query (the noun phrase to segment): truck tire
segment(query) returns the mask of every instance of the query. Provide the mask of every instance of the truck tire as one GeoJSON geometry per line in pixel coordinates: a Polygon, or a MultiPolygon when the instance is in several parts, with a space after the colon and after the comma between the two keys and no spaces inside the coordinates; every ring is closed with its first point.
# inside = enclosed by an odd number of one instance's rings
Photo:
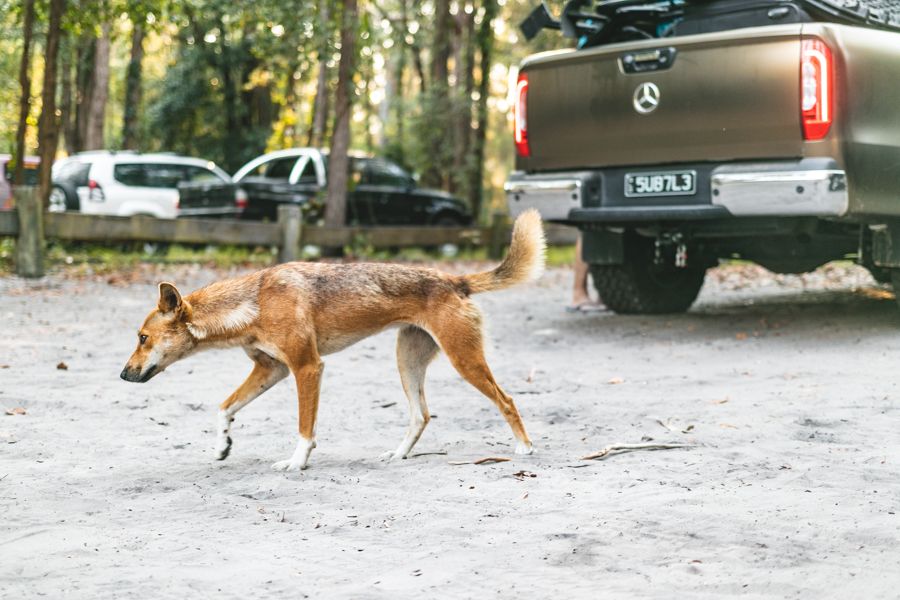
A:
{"type": "Polygon", "coordinates": [[[900,269],[894,268],[889,269],[890,273],[890,282],[892,286],[898,305],[900,305],[900,269]]]}
{"type": "Polygon", "coordinates": [[[698,295],[704,280],[706,267],[689,265],[685,268],[678,268],[671,264],[654,265],[654,253],[652,240],[635,236],[626,241],[624,263],[619,265],[591,265],[591,273],[601,301],[609,308],[618,314],[655,314],[678,313],[687,311],[698,295]]]}

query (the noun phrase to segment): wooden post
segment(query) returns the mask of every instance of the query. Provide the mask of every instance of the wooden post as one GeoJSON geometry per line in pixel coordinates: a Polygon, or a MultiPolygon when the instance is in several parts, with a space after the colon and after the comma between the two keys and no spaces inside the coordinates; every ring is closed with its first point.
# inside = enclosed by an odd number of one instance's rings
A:
{"type": "Polygon", "coordinates": [[[19,226],[19,231],[16,246],[16,271],[19,276],[31,278],[38,278],[44,276],[44,262],[43,258],[44,250],[43,209],[42,203],[36,188],[20,186],[14,190],[15,206],[17,211],[19,226]]]}
{"type": "Polygon", "coordinates": [[[300,259],[302,232],[302,212],[300,206],[293,204],[283,204],[278,206],[278,222],[281,232],[281,238],[278,255],[278,262],[281,263],[294,261],[300,259]]]}
{"type": "Polygon", "coordinates": [[[495,260],[502,259],[504,250],[507,243],[505,222],[506,220],[503,214],[494,212],[492,216],[490,227],[490,237],[488,241],[488,257],[495,260]]]}

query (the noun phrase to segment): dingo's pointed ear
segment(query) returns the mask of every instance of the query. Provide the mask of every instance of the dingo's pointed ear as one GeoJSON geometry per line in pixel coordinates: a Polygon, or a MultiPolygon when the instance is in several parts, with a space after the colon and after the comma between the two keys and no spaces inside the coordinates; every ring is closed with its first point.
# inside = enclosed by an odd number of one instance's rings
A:
{"type": "Polygon", "coordinates": [[[174,311],[182,307],[183,303],[182,296],[173,284],[166,282],[159,283],[159,293],[158,308],[161,313],[168,313],[174,311]]]}

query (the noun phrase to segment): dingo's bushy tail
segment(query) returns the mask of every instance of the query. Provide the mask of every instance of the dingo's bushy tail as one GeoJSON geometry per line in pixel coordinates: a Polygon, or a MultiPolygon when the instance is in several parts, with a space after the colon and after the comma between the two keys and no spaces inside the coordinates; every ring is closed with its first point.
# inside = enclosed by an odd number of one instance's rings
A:
{"type": "Polygon", "coordinates": [[[499,266],[491,271],[468,275],[462,277],[468,285],[471,293],[478,293],[503,289],[522,283],[535,280],[542,274],[545,264],[546,243],[543,231],[542,219],[537,209],[529,209],[520,215],[514,222],[509,250],[506,257],[499,266]]]}

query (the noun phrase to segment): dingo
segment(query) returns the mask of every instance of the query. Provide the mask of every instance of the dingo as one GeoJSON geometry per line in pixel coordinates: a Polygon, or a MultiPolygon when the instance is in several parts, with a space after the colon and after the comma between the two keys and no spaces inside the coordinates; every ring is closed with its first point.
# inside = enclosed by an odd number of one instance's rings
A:
{"type": "Polygon", "coordinates": [[[172,283],[160,283],[158,305],[146,319],[138,333],[139,343],[120,375],[127,381],[144,383],[176,361],[202,350],[241,346],[255,364],[247,380],[219,406],[216,459],[225,460],[232,446],[230,430],[235,413],[291,373],[295,377],[298,393],[300,438],[293,456],[272,466],[277,470],[305,469],[314,446],[322,364],[321,357],[341,350],[388,327],[399,326],[397,357],[402,385],[409,402],[410,418],[407,433],[396,450],[383,456],[390,459],[405,458],[420,437],[430,418],[424,395],[424,379],[427,366],[442,349],[461,376],[495,403],[518,441],[515,453],[530,454],[533,448],[513,400],[498,385],[484,359],[480,311],[470,299],[471,294],[501,289],[537,278],[543,270],[545,245],[540,215],[534,210],[523,213],[515,222],[508,257],[494,270],[478,274],[451,275],[427,268],[388,264],[353,264],[288,263],[213,284],[183,297],[172,283]]]}

